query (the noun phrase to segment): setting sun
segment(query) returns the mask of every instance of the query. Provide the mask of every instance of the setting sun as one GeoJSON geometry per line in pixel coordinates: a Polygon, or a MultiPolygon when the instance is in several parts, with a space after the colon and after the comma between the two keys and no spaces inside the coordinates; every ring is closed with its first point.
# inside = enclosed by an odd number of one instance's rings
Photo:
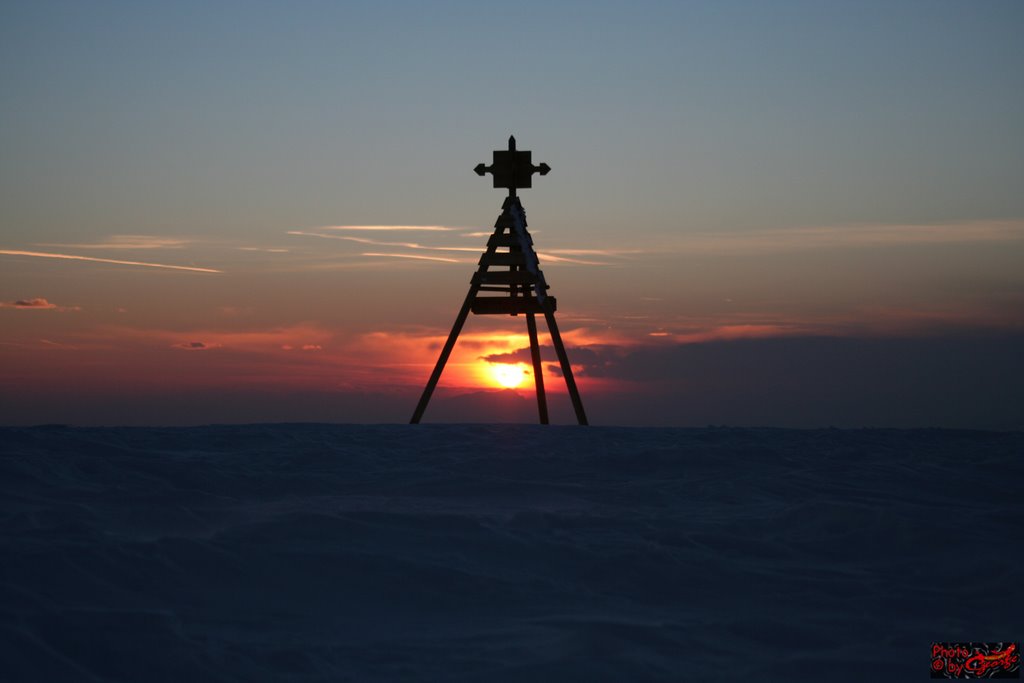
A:
{"type": "Polygon", "coordinates": [[[527,372],[526,367],[522,364],[509,364],[497,363],[492,365],[490,369],[493,378],[496,383],[505,388],[514,388],[519,386],[524,382],[527,372]]]}

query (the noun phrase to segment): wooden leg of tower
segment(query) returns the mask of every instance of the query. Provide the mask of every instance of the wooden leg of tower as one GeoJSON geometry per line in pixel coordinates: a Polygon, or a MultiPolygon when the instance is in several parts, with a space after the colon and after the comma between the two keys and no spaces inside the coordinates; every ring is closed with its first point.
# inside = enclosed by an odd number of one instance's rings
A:
{"type": "Polygon", "coordinates": [[[409,424],[418,424],[423,416],[432,394],[469,313],[477,292],[478,287],[473,284],[456,319],[446,343],[441,352],[432,374],[429,379],[419,402],[409,424]]]}
{"type": "Polygon", "coordinates": [[[566,383],[579,425],[588,425],[588,423],[567,355],[557,327],[553,311],[549,307],[545,306],[544,314],[566,383]]]}
{"type": "Polygon", "coordinates": [[[526,313],[527,323],[536,389],[540,423],[545,425],[549,424],[548,412],[544,387],[543,370],[541,361],[535,317],[535,313],[526,313]]]}

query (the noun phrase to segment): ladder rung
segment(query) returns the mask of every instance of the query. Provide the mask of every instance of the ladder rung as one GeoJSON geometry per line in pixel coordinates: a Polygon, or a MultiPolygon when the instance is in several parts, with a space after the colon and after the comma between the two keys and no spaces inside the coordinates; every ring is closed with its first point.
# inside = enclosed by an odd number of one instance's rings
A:
{"type": "Polygon", "coordinates": [[[527,271],[501,271],[497,272],[478,273],[474,276],[480,284],[485,284],[526,285],[531,285],[537,282],[537,276],[527,271]]]}
{"type": "Polygon", "coordinates": [[[517,238],[509,234],[501,234],[495,233],[488,239],[488,246],[499,247],[506,247],[519,246],[519,242],[517,238]]]}
{"type": "Polygon", "coordinates": [[[496,253],[484,253],[479,260],[480,265],[486,264],[490,266],[526,266],[526,261],[523,252],[496,253]]]}
{"type": "MultiPolygon", "coordinates": [[[[544,309],[536,299],[532,297],[527,298],[521,297],[477,297],[470,308],[472,312],[479,315],[498,314],[512,315],[530,313],[544,313],[544,309]]],[[[556,301],[554,297],[545,297],[551,311],[556,311],[556,301]]]]}

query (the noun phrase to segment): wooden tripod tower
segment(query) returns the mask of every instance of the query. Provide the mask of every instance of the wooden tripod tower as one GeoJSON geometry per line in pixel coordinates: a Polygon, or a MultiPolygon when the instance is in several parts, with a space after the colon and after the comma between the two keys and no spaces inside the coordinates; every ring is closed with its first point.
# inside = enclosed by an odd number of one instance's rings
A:
{"type": "Polygon", "coordinates": [[[413,424],[419,423],[469,313],[518,315],[525,313],[535,381],[540,423],[548,424],[549,420],[535,316],[540,312],[545,318],[579,425],[588,424],[569,361],[555,319],[556,299],[547,295],[547,287],[527,226],[525,212],[516,193],[517,189],[530,188],[533,172],[544,176],[551,170],[547,164],[533,165],[530,151],[517,151],[514,137],[509,137],[508,150],[494,150],[492,166],[478,165],[474,170],[479,175],[492,174],[494,188],[507,188],[509,192],[483,254],[467,295],[411,420],[413,424]],[[497,295],[481,296],[482,291],[497,295]]]}

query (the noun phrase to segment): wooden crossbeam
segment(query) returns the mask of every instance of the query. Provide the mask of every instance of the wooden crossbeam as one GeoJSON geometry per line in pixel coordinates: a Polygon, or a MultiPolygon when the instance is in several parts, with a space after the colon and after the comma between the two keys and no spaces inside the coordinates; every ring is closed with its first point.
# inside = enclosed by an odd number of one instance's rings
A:
{"type": "Polygon", "coordinates": [[[506,247],[519,246],[519,242],[516,236],[509,234],[502,234],[496,233],[489,238],[488,243],[488,247],[506,247]]]}
{"type": "Polygon", "coordinates": [[[527,262],[524,253],[520,251],[518,252],[496,253],[485,252],[481,257],[479,261],[479,265],[498,266],[525,266],[527,262]]]}
{"type": "MultiPolygon", "coordinates": [[[[483,315],[496,315],[500,314],[515,315],[530,313],[543,314],[545,310],[536,299],[523,297],[483,297],[477,296],[471,305],[471,313],[483,315]]],[[[555,297],[547,297],[551,310],[555,310],[556,302],[555,297]]]]}
{"type": "Polygon", "coordinates": [[[480,284],[530,285],[535,284],[538,280],[536,275],[527,271],[500,271],[496,272],[489,272],[477,273],[472,280],[480,284]]]}

